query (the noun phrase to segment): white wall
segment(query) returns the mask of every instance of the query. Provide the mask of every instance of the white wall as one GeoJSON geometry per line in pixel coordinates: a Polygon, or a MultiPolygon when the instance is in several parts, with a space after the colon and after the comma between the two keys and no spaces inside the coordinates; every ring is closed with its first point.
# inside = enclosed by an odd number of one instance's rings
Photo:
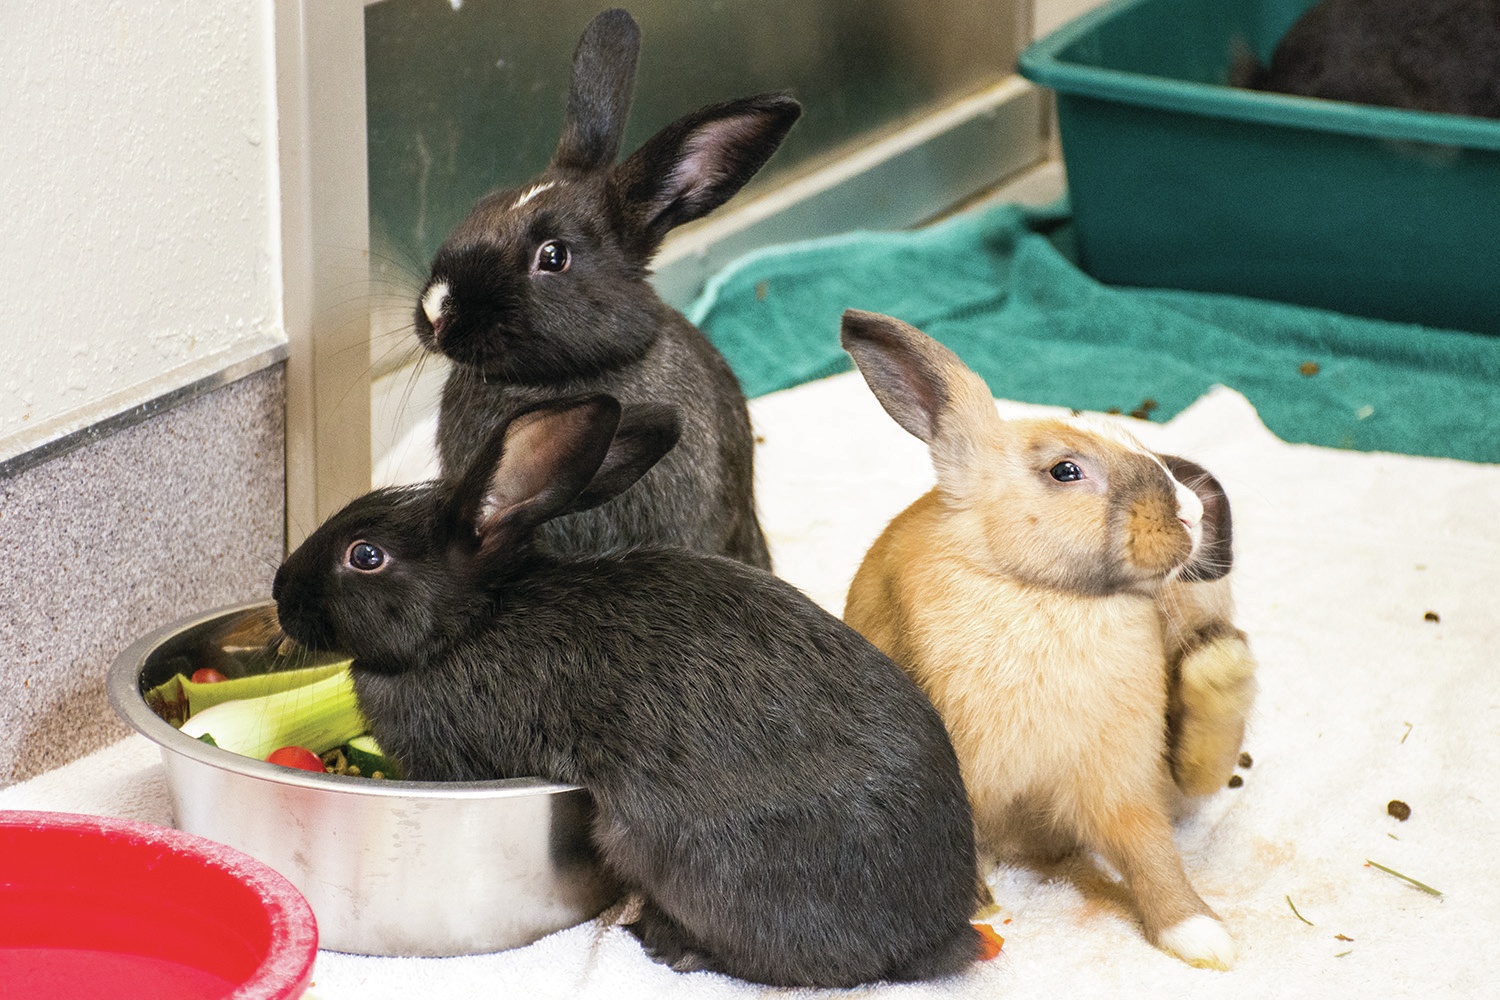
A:
{"type": "Polygon", "coordinates": [[[1034,0],[1033,32],[1035,38],[1041,38],[1068,21],[1092,9],[1102,5],[1107,0],[1034,0]]]}
{"type": "Polygon", "coordinates": [[[270,0],[25,0],[0,4],[0,150],[0,188],[5,203],[0,243],[0,461],[285,342],[281,321],[280,252],[272,9],[270,0]]]}

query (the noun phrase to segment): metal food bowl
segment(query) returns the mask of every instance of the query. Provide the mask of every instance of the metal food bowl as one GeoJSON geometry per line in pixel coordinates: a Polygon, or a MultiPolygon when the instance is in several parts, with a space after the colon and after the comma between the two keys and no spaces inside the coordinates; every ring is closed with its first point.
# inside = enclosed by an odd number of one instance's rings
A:
{"type": "Polygon", "coordinates": [[[265,646],[240,646],[231,638],[239,624],[271,606],[259,603],[214,611],[178,622],[140,638],[116,657],[107,680],[109,701],[127,723],[161,747],[176,827],[236,848],[277,870],[298,888],[314,910],[323,948],[366,955],[442,956],[485,953],[527,944],[548,933],[592,918],[614,898],[614,890],[598,866],[587,835],[593,806],[585,789],[530,778],[450,783],[384,780],[300,771],[241,756],[185,736],[148,706],[142,692],[201,666],[213,666],[231,677],[308,665],[305,653],[294,661],[265,646]]]}

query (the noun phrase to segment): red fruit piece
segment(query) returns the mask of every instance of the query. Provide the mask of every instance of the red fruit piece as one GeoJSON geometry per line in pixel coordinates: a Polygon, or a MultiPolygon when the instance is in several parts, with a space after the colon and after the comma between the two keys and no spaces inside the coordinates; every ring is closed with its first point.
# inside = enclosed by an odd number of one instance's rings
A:
{"type": "Polygon", "coordinates": [[[283,766],[315,772],[325,772],[325,767],[321,759],[311,751],[303,747],[297,746],[287,746],[276,749],[269,754],[266,760],[271,763],[283,766]]]}

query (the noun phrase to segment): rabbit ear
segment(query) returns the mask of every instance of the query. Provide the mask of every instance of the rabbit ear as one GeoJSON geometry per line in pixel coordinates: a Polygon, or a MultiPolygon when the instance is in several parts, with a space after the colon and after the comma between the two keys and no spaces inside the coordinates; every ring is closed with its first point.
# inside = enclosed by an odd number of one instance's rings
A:
{"type": "Polygon", "coordinates": [[[453,518],[470,529],[480,542],[481,556],[499,551],[542,523],[566,512],[599,470],[607,454],[620,418],[620,404],[610,396],[599,395],[551,402],[516,415],[481,450],[460,483],[453,502],[453,518]]]}
{"type": "Polygon", "coordinates": [[[586,510],[604,503],[623,492],[631,486],[676,445],[680,432],[680,422],[676,409],[666,404],[633,404],[625,408],[603,461],[595,475],[568,508],[567,512],[586,510]]]}
{"type": "Polygon", "coordinates": [[[709,106],[684,117],[660,130],[616,168],[613,180],[639,242],[638,250],[650,254],[673,227],[700,217],[717,208],[743,187],[774,153],[802,111],[800,105],[788,95],[766,94],[709,106]]]}
{"type": "Polygon", "coordinates": [[[1232,519],[1227,495],[1215,477],[1197,463],[1176,456],[1160,455],[1161,459],[1173,477],[1196,494],[1202,503],[1203,509],[1201,542],[1192,560],[1180,571],[1178,579],[1189,582],[1198,582],[1216,580],[1226,576],[1232,568],[1232,519]]]}
{"type": "Polygon", "coordinates": [[[640,46],[640,30],[629,13],[621,8],[602,11],[587,26],[575,50],[569,96],[563,132],[552,161],[553,167],[563,169],[596,170],[612,165],[619,153],[632,101],[634,81],[640,46]]]}
{"type": "Polygon", "coordinates": [[[951,351],[916,328],[886,315],[849,309],[842,316],[841,345],[852,356],[876,398],[899,425],[929,445],[940,479],[957,474],[971,466],[976,434],[1002,426],[987,385],[951,351]]]}

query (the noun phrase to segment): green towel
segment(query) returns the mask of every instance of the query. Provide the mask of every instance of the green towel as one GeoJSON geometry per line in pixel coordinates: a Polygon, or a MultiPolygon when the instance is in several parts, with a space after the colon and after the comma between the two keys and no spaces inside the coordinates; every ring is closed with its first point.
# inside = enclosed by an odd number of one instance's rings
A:
{"type": "Polygon", "coordinates": [[[1249,397],[1270,430],[1286,441],[1500,463],[1500,337],[1369,320],[1324,311],[1223,295],[1102,286],[1071,260],[1069,218],[1062,205],[1036,211],[1003,204],[955,217],[932,227],[897,233],[860,233],[760,250],[732,264],[715,277],[688,313],[727,357],[752,397],[851,368],[838,342],[839,316],[848,306],[890,314],[913,324],[951,347],[1002,398],[1098,411],[1144,412],[1150,420],[1167,420],[1218,383],[1249,397]]]}

